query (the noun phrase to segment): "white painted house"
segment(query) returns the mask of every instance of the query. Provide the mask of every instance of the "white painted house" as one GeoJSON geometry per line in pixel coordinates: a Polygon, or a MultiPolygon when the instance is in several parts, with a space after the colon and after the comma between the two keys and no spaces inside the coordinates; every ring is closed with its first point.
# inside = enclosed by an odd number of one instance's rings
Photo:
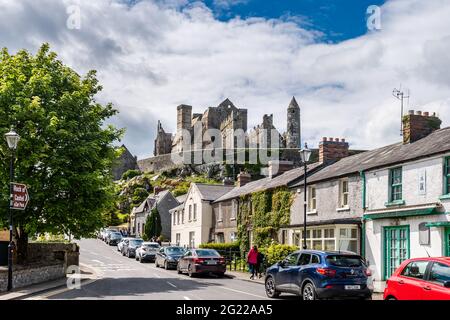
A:
{"type": "Polygon", "coordinates": [[[435,131],[437,122],[440,126],[440,120],[436,117],[410,111],[404,118],[405,129],[403,134],[404,142],[381,148],[378,156],[386,159],[383,166],[362,171],[363,181],[363,202],[366,210],[363,218],[365,233],[365,256],[369,263],[374,274],[374,279],[380,281],[388,279],[402,261],[409,258],[433,256],[450,256],[450,127],[435,131]]]}
{"type": "Polygon", "coordinates": [[[234,186],[222,185],[212,185],[196,183],[191,183],[190,187],[183,205],[172,210],[171,211],[172,232],[171,243],[186,247],[195,248],[198,244],[212,242],[215,223],[213,219],[212,202],[228,192],[234,188],[234,186]]]}

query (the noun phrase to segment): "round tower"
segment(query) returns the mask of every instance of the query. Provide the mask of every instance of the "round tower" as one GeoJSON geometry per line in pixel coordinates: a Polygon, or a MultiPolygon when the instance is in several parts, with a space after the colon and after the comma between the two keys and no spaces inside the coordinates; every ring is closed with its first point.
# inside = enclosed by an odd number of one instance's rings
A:
{"type": "Polygon", "coordinates": [[[300,115],[300,108],[294,96],[287,109],[287,120],[286,143],[286,148],[301,148],[301,138],[300,115]]]}

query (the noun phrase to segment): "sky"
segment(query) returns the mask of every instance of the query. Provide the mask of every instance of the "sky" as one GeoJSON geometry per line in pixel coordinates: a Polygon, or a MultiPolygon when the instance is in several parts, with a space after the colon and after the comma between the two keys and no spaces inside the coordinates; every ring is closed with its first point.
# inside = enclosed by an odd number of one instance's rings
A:
{"type": "Polygon", "coordinates": [[[127,130],[122,142],[140,159],[152,156],[158,119],[167,132],[176,133],[176,105],[191,104],[195,113],[203,112],[208,106],[216,106],[227,97],[238,107],[248,109],[249,129],[260,123],[264,114],[273,114],[275,126],[283,133],[286,128],[286,109],[293,95],[301,106],[302,138],[311,147],[316,147],[323,137],[345,138],[353,149],[370,149],[400,141],[400,102],[391,95],[394,88],[401,88],[411,95],[404,108],[438,113],[445,127],[450,125],[450,0],[389,0],[385,1],[347,0],[332,1],[322,0],[208,0],[202,1],[180,0],[20,0],[0,0],[0,47],[7,47],[12,54],[24,48],[34,53],[43,42],[48,42],[61,60],[81,74],[93,69],[98,70],[98,77],[104,89],[96,98],[101,103],[112,102],[120,113],[109,122],[127,130]],[[378,17],[366,12],[369,5],[378,5],[378,17]]]}

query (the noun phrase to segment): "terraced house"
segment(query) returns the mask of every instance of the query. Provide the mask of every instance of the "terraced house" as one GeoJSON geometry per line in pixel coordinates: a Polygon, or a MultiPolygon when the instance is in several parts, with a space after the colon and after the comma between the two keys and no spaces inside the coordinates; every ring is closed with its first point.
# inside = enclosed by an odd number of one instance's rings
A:
{"type": "Polygon", "coordinates": [[[365,245],[365,255],[374,269],[375,280],[387,280],[403,260],[416,257],[437,256],[450,256],[450,127],[440,129],[441,120],[433,114],[410,111],[403,119],[404,123],[403,142],[379,149],[374,156],[372,168],[364,168],[362,174],[364,185],[363,199],[365,208],[364,218],[366,234],[365,245]]]}

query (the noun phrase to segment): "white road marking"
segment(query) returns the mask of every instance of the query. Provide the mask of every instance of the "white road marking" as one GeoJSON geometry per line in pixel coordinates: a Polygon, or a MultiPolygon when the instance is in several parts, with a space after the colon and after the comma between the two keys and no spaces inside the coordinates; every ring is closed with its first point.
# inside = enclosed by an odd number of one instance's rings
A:
{"type": "Polygon", "coordinates": [[[153,274],[153,276],[157,278],[161,278],[162,277],[156,274],[153,274]]]}
{"type": "Polygon", "coordinates": [[[175,288],[177,288],[177,286],[168,281],[166,282],[171,286],[175,288]]]}
{"type": "Polygon", "coordinates": [[[192,300],[188,297],[186,296],[182,297],[186,300],[192,300]]]}
{"type": "Polygon", "coordinates": [[[256,297],[261,298],[267,299],[267,297],[262,296],[253,294],[251,293],[246,292],[230,288],[224,287],[220,288],[223,289],[236,292],[252,296],[256,297]]]}
{"type": "Polygon", "coordinates": [[[98,260],[93,259],[90,261],[95,262],[96,262],[102,265],[104,265],[104,263],[103,262],[98,260]]]}

